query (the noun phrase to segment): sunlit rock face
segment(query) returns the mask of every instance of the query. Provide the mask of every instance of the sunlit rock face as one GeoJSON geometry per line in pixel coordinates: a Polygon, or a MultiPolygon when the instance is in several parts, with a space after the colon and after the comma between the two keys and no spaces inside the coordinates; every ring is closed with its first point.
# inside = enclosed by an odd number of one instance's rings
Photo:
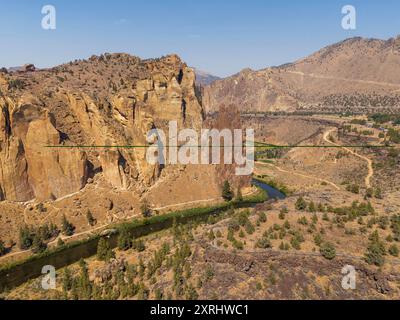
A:
{"type": "Polygon", "coordinates": [[[89,177],[100,172],[112,187],[123,189],[145,189],[151,187],[159,178],[163,167],[146,162],[146,150],[142,148],[132,149],[120,148],[96,149],[47,147],[52,146],[110,146],[145,145],[148,131],[157,127],[168,132],[168,121],[177,121],[179,128],[191,128],[200,129],[202,125],[202,109],[195,91],[195,72],[174,55],[152,60],[144,60],[125,54],[106,54],[44,70],[32,69],[9,73],[0,72],[0,200],[27,201],[32,199],[47,200],[56,199],[78,191],[84,187],[89,177]]]}

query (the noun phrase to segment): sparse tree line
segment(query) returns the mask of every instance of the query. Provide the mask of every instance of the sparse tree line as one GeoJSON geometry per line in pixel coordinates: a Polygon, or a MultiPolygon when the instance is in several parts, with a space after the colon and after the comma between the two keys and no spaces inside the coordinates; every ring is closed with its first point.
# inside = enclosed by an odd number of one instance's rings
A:
{"type": "MultiPolygon", "coordinates": [[[[181,299],[196,300],[199,296],[198,291],[206,282],[212,279],[214,272],[210,265],[205,266],[203,274],[194,277],[189,260],[192,254],[191,245],[193,237],[190,225],[183,226],[174,221],[171,231],[173,236],[173,246],[167,241],[163,242],[157,250],[152,251],[152,256],[145,262],[140,254],[137,264],[130,264],[123,260],[115,259],[115,253],[110,247],[106,238],[101,238],[98,243],[97,259],[105,262],[104,272],[100,271],[97,278],[90,280],[87,263],[82,259],[79,263],[79,273],[74,276],[70,268],[65,268],[63,274],[63,283],[62,287],[63,293],[59,298],[79,300],[87,300],[91,299],[98,300],[104,299],[111,300],[133,298],[140,300],[146,300],[152,297],[156,299],[181,299]],[[172,279],[168,280],[167,284],[161,280],[162,275],[172,272],[172,279]]],[[[141,252],[148,250],[141,239],[134,240],[127,230],[121,230],[118,239],[118,246],[121,251],[134,250],[141,252]]]]}
{"type": "MultiPolygon", "coordinates": [[[[306,202],[303,197],[299,197],[295,204],[295,209],[299,211],[305,211],[314,214],[309,218],[302,216],[298,218],[297,223],[306,228],[307,233],[314,234],[314,242],[323,257],[330,260],[335,258],[336,254],[336,250],[335,245],[331,242],[324,240],[325,229],[321,228],[317,232],[317,223],[319,219],[316,213],[319,212],[323,213],[322,220],[327,222],[331,222],[331,229],[335,223],[339,228],[345,229],[345,235],[354,235],[356,230],[346,229],[345,223],[357,220],[360,226],[360,233],[365,234],[368,228],[373,228],[374,224],[379,228],[385,230],[390,227],[393,233],[385,239],[390,244],[387,248],[384,242],[380,240],[377,229],[372,232],[364,256],[365,261],[370,264],[374,264],[380,266],[384,264],[386,255],[389,254],[396,257],[400,254],[398,246],[395,242],[400,242],[400,215],[395,215],[390,218],[386,217],[377,217],[375,211],[370,202],[361,203],[354,201],[350,207],[334,207],[321,204],[316,205],[313,201],[306,202]],[[368,216],[373,216],[365,223],[364,218],[368,216]],[[333,213],[335,217],[329,218],[328,213],[333,213]]],[[[280,250],[290,250],[291,247],[295,250],[301,250],[301,244],[306,241],[300,229],[294,229],[286,218],[288,211],[286,207],[281,209],[278,218],[286,221],[281,225],[276,223],[267,230],[262,235],[255,243],[255,247],[261,249],[272,248],[271,240],[281,240],[279,247],[280,250]],[[290,237],[289,241],[285,241],[286,236],[290,237]]],[[[228,227],[228,239],[236,249],[243,249],[243,243],[235,239],[235,232],[239,233],[239,237],[244,237],[244,232],[239,228],[245,226],[248,222],[248,212],[242,212],[230,220],[228,227]]],[[[266,221],[266,216],[263,212],[257,222],[266,221]]],[[[255,231],[250,230],[249,234],[255,231]]]]}
{"type": "MultiPolygon", "coordinates": [[[[356,231],[351,229],[347,229],[345,223],[355,221],[360,225],[359,232],[363,234],[367,233],[367,230],[377,226],[379,229],[386,230],[390,227],[392,233],[384,239],[390,244],[387,249],[385,244],[380,238],[377,230],[373,231],[369,238],[369,243],[364,255],[366,262],[379,266],[383,265],[385,261],[385,256],[389,254],[396,257],[400,254],[398,246],[395,242],[400,242],[400,215],[386,216],[377,216],[375,211],[370,202],[362,202],[354,201],[351,206],[345,207],[333,207],[320,204],[316,206],[312,201],[308,202],[299,196],[295,204],[295,210],[313,212],[311,227],[307,230],[310,232],[314,228],[313,225],[317,219],[315,212],[323,212],[322,219],[327,222],[331,222],[331,229],[335,223],[338,228],[344,229],[346,235],[354,235],[356,231]],[[335,217],[329,218],[328,213],[333,213],[335,217]],[[369,215],[370,218],[364,221],[369,215]]],[[[327,258],[333,256],[334,247],[333,244],[322,246],[322,231],[313,238],[316,245],[320,246],[320,251],[323,256],[327,258]]],[[[309,225],[308,219],[304,216],[298,219],[299,224],[305,226],[309,225]]]]}
{"type": "MultiPolygon", "coordinates": [[[[234,214],[230,220],[228,224],[228,229],[227,240],[230,241],[233,247],[239,250],[243,250],[245,244],[235,236],[237,232],[240,239],[245,237],[244,231],[250,235],[255,232],[255,228],[249,219],[250,213],[248,209],[234,214]]],[[[259,215],[259,221],[266,221],[266,215],[259,215]]]]}
{"type": "MultiPolygon", "coordinates": [[[[19,226],[18,237],[18,245],[21,250],[27,250],[31,249],[35,254],[44,252],[47,248],[49,241],[56,238],[61,234],[68,237],[73,235],[76,228],[63,214],[60,227],[53,223],[46,223],[38,227],[26,225],[19,226]]],[[[0,238],[0,256],[5,254],[16,244],[11,240],[8,248],[0,238]]],[[[90,210],[87,210],[86,215],[87,222],[90,226],[94,226],[97,222],[90,210]]],[[[41,203],[37,205],[37,209],[42,212],[46,212],[46,207],[45,209],[41,203]]],[[[65,245],[64,241],[59,236],[57,243],[58,246],[65,245]]]]}
{"type": "Polygon", "coordinates": [[[400,125],[400,116],[397,114],[391,114],[378,113],[368,116],[369,120],[373,121],[377,124],[382,124],[386,123],[391,122],[395,125],[400,125]]]}
{"type": "Polygon", "coordinates": [[[392,107],[400,105],[400,95],[392,95],[366,94],[351,94],[353,95],[332,94],[323,98],[322,103],[324,105],[342,107],[348,108],[361,106],[369,108],[388,107],[392,107]]]}
{"type": "MultiPolygon", "coordinates": [[[[47,244],[50,240],[58,237],[60,233],[66,236],[71,236],[74,232],[75,228],[67,219],[64,214],[61,224],[61,229],[53,223],[46,223],[38,227],[24,225],[19,228],[19,248],[22,250],[26,250],[31,249],[33,253],[41,253],[47,249],[47,244]]],[[[60,238],[58,244],[59,245],[64,244],[60,238]]]]}
{"type": "MultiPolygon", "coordinates": [[[[348,132],[349,133],[353,133],[362,135],[366,136],[370,136],[374,135],[374,131],[373,130],[369,130],[363,129],[365,130],[360,130],[356,127],[352,127],[351,125],[343,125],[343,127],[342,128],[344,133],[348,132]]],[[[360,122],[364,122],[366,120],[360,120],[360,122]]],[[[354,121],[353,119],[352,121],[354,121]]]]}

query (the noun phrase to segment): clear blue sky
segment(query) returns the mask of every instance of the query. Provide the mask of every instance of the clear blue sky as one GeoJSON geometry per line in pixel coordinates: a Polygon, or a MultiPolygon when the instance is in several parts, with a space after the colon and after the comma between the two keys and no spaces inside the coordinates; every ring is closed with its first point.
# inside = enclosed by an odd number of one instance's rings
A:
{"type": "Polygon", "coordinates": [[[226,76],[237,72],[246,67],[257,69],[289,62],[309,54],[326,45],[354,36],[361,36],[387,39],[400,33],[400,0],[302,0],[118,0],[109,1],[101,0],[0,0],[0,66],[15,66],[30,62],[40,67],[52,66],[78,58],[86,58],[93,54],[108,52],[125,52],[145,58],[156,57],[170,53],[177,53],[190,65],[220,76],[226,76]],[[346,31],[341,28],[341,7],[347,4],[353,4],[357,10],[357,31],[346,31]],[[47,4],[53,4],[57,10],[57,29],[53,31],[46,31],[41,28],[41,7],[47,4]]]}

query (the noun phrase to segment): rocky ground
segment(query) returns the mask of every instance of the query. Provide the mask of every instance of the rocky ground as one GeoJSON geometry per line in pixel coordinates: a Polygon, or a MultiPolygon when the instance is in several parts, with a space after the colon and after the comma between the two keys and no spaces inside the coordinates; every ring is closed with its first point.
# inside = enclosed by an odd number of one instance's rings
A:
{"type": "MultiPolygon", "coordinates": [[[[194,299],[356,299],[392,299],[400,297],[400,260],[387,254],[385,262],[381,267],[367,264],[363,258],[368,242],[368,235],[376,229],[383,240],[390,230],[382,230],[376,225],[370,226],[365,234],[358,232],[361,226],[355,222],[346,223],[344,228],[333,222],[336,215],[332,213],[327,214],[329,221],[323,218],[324,213],[316,213],[317,221],[312,223],[312,213],[296,210],[293,206],[294,199],[290,197],[284,201],[264,205],[250,211],[229,212],[219,219],[210,221],[206,224],[187,227],[177,226],[171,230],[147,237],[143,241],[144,247],[140,249],[116,250],[115,257],[108,262],[100,261],[95,257],[87,260],[88,275],[91,285],[91,298],[134,299],[194,299]],[[353,266],[356,271],[356,288],[352,290],[342,289],[342,268],[348,265],[353,266]],[[321,244],[316,244],[315,236],[322,233],[322,242],[332,242],[336,249],[336,257],[327,259],[321,255],[321,244]],[[293,239],[297,233],[305,237],[298,249],[294,248],[293,239]],[[245,221],[244,226],[233,230],[233,221],[240,216],[245,221]],[[307,225],[301,224],[298,219],[303,216],[309,220],[307,225]],[[268,245],[260,245],[260,239],[269,238],[268,245]],[[279,215],[283,207],[287,208],[283,218],[279,215]],[[345,231],[352,228],[356,231],[353,235],[345,231]],[[286,248],[282,248],[282,243],[287,244],[286,248]],[[261,218],[264,212],[266,219],[261,218]]],[[[75,289],[63,290],[65,270],[59,270],[58,286],[57,290],[47,291],[40,289],[40,279],[32,281],[6,294],[7,299],[41,298],[62,299],[84,298],[79,280],[82,276],[82,266],[77,264],[68,268],[77,283],[75,289]]]]}

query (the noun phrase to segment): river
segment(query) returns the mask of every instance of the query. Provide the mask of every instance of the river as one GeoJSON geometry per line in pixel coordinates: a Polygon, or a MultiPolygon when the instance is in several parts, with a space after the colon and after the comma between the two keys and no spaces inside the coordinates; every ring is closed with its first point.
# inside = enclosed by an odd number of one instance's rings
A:
{"type": "MultiPolygon", "coordinates": [[[[85,259],[95,255],[97,251],[97,244],[100,237],[95,237],[89,240],[48,255],[27,261],[13,267],[9,270],[0,271],[0,292],[20,285],[31,279],[37,278],[41,275],[42,267],[48,265],[53,266],[56,270],[79,261],[81,258],[85,259]]],[[[138,226],[131,229],[130,232],[134,238],[142,237],[171,227],[174,220],[169,218],[162,221],[138,226]]],[[[253,179],[253,184],[266,191],[270,199],[284,199],[286,196],[281,192],[265,183],[253,179]]],[[[206,221],[209,215],[215,215],[227,210],[225,209],[215,209],[203,215],[195,216],[181,216],[176,219],[180,223],[187,223],[199,219],[206,221]]],[[[118,234],[113,234],[108,237],[109,244],[113,249],[117,246],[118,234]]],[[[234,207],[251,207],[255,204],[245,202],[237,204],[234,207]]]]}
{"type": "Polygon", "coordinates": [[[253,184],[259,187],[265,191],[267,192],[269,198],[272,199],[278,200],[282,200],[286,198],[286,195],[277,189],[265,183],[258,180],[253,179],[253,184]]]}

